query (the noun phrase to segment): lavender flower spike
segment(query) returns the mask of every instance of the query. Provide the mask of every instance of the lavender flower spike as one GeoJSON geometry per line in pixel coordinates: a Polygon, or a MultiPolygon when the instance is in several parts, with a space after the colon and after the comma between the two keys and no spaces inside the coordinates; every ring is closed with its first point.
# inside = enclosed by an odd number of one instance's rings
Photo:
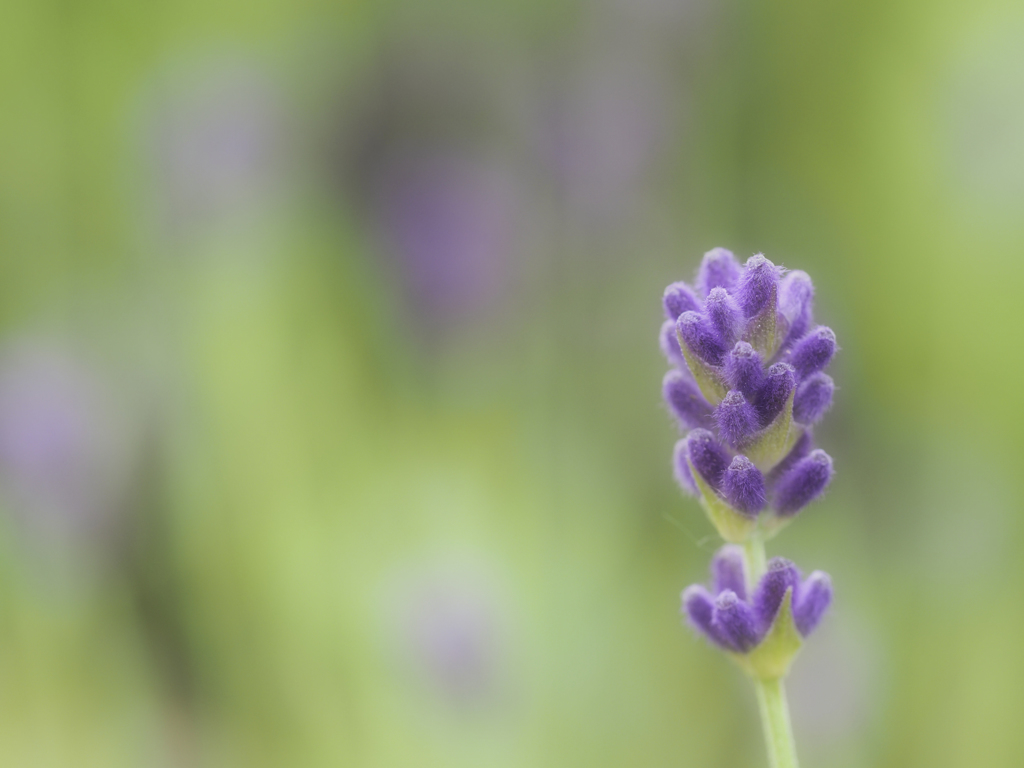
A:
{"type": "Polygon", "coordinates": [[[802,581],[800,570],[791,561],[777,557],[766,563],[765,542],[793,521],[797,512],[824,492],[834,474],[831,457],[815,447],[811,429],[831,407],[836,385],[824,371],[838,347],[832,329],[813,325],[814,286],[806,272],[783,270],[758,253],[740,268],[731,252],[718,248],[705,254],[692,290],[684,283],[674,283],[665,290],[664,305],[669,320],[662,326],[660,344],[672,368],[663,381],[663,397],[682,428],[693,430],[674,446],[673,471],[682,490],[698,497],[709,520],[727,544],[716,553],[711,564],[712,588],[693,584],[682,593],[683,612],[695,630],[725,652],[754,679],[772,767],[795,768],[797,762],[782,681],[806,637],[817,627],[833,598],[829,575],[817,570],[802,581]]]}

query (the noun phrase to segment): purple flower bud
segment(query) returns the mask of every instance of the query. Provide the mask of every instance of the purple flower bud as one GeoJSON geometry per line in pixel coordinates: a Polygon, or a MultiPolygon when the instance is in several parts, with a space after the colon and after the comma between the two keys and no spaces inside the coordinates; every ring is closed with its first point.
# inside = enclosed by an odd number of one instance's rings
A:
{"type": "Polygon", "coordinates": [[[759,428],[759,415],[754,406],[747,402],[742,393],[737,390],[731,390],[714,411],[715,421],[722,439],[732,447],[737,448],[747,443],[759,428]]]}
{"type": "Polygon", "coordinates": [[[685,374],[677,370],[667,372],[663,380],[663,395],[672,412],[684,428],[691,429],[708,425],[710,420],[711,408],[692,379],[685,374]]]}
{"type": "Polygon", "coordinates": [[[683,610],[692,626],[715,644],[725,648],[729,647],[713,624],[714,600],[704,587],[699,585],[692,585],[683,591],[681,597],[683,610]]]}
{"type": "Polygon", "coordinates": [[[761,635],[758,631],[754,611],[731,590],[725,590],[715,598],[712,620],[712,627],[729,648],[743,654],[755,647],[760,641],[761,635]]]}
{"type": "Polygon", "coordinates": [[[760,392],[765,382],[765,376],[760,356],[748,342],[739,341],[725,358],[724,363],[726,380],[731,388],[738,390],[749,400],[754,400],[760,392]]]}
{"type": "Polygon", "coordinates": [[[706,363],[717,366],[722,363],[725,350],[713,330],[702,315],[692,311],[688,311],[679,316],[676,326],[678,334],[693,354],[706,363]]]}
{"type": "Polygon", "coordinates": [[[718,287],[711,290],[705,302],[704,308],[708,323],[718,338],[723,348],[727,349],[731,347],[742,330],[742,324],[743,318],[738,305],[731,295],[724,288],[718,287]]]}
{"type": "Polygon", "coordinates": [[[688,464],[688,442],[685,438],[678,441],[675,446],[673,454],[673,471],[675,479],[682,490],[687,494],[693,496],[699,496],[699,491],[694,480],[688,464]]]}
{"type": "Polygon", "coordinates": [[[796,384],[796,377],[794,369],[791,365],[784,363],[776,363],[769,368],[768,375],[757,400],[756,405],[761,421],[761,426],[765,427],[773,421],[783,409],[790,394],[796,384]]]}
{"type": "Polygon", "coordinates": [[[811,326],[814,289],[810,278],[805,271],[796,270],[787,274],[781,281],[779,288],[778,310],[785,322],[784,328],[788,329],[782,345],[783,350],[803,336],[811,326]]]}
{"type": "Polygon", "coordinates": [[[820,420],[827,410],[831,407],[834,389],[834,381],[826,374],[819,372],[811,375],[798,386],[794,397],[793,416],[798,423],[811,425],[820,420]]]}
{"type": "Polygon", "coordinates": [[[754,517],[764,508],[767,501],[764,477],[754,464],[745,456],[738,455],[733,458],[723,477],[722,484],[722,492],[731,506],[738,511],[754,517]]]}
{"type": "Polygon", "coordinates": [[[785,516],[794,514],[823,493],[833,474],[832,459],[822,450],[818,449],[813,451],[805,458],[796,463],[779,481],[774,492],[774,506],[780,516],[785,516]]]}
{"type": "Polygon", "coordinates": [[[671,283],[665,290],[663,300],[664,311],[669,320],[674,321],[685,311],[700,311],[701,307],[700,301],[690,287],[684,282],[671,283]]]}
{"type": "Polygon", "coordinates": [[[718,594],[726,590],[731,590],[742,600],[746,600],[746,573],[744,555],[742,548],[736,545],[725,545],[716,552],[711,564],[712,584],[714,593],[718,594]]]}
{"type": "Polygon", "coordinates": [[[740,277],[737,293],[738,303],[745,317],[750,318],[755,316],[775,298],[781,270],[760,253],[749,258],[740,277]]]}
{"type": "Polygon", "coordinates": [[[730,462],[729,454],[715,439],[714,435],[706,429],[695,429],[686,438],[689,461],[709,486],[717,491],[720,487],[722,478],[730,462]]]}
{"type": "Polygon", "coordinates": [[[698,274],[696,284],[698,289],[702,295],[707,296],[711,290],[717,287],[721,287],[731,292],[734,290],[740,277],[740,267],[732,253],[725,248],[715,248],[705,253],[698,274]]]}
{"type": "Polygon", "coordinates": [[[793,467],[813,450],[813,440],[811,436],[808,432],[804,431],[793,447],[785,457],[771,470],[766,479],[770,485],[773,485],[793,467]]]}
{"type": "Polygon", "coordinates": [[[676,331],[676,323],[672,320],[666,320],[663,324],[660,332],[659,341],[660,347],[669,364],[681,370],[687,370],[687,366],[680,347],[678,337],[676,331]]]}
{"type": "Polygon", "coordinates": [[[803,380],[812,374],[825,368],[833,357],[836,349],[836,338],[834,332],[826,326],[819,326],[797,342],[790,356],[790,361],[796,370],[799,378],[803,380]]]}
{"type": "Polygon", "coordinates": [[[799,599],[794,602],[794,620],[798,630],[802,636],[807,637],[816,627],[831,603],[832,597],[832,586],[830,578],[827,574],[821,571],[815,571],[803,582],[799,590],[799,599]]]}
{"type": "Polygon", "coordinates": [[[787,590],[793,588],[794,600],[800,583],[800,572],[792,562],[784,558],[778,557],[769,561],[767,571],[761,579],[754,592],[753,601],[754,610],[762,632],[766,632],[773,622],[787,590]]]}

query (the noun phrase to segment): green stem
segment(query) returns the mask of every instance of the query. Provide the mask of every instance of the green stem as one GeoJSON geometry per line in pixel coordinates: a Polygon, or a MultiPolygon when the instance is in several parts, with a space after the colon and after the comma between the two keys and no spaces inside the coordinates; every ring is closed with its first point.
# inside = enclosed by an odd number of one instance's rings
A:
{"type": "Polygon", "coordinates": [[[752,594],[754,587],[767,570],[765,548],[763,540],[760,536],[754,535],[743,545],[747,569],[748,592],[752,594]]]}
{"type": "Polygon", "coordinates": [[[755,686],[771,768],[799,768],[783,682],[780,678],[767,681],[755,680],[755,686]]]}
{"type": "MultiPolygon", "coordinates": [[[[755,689],[759,706],[767,749],[771,768],[799,768],[783,682],[781,679],[767,680],[754,679],[755,689]]],[[[748,578],[748,593],[753,594],[754,587],[766,570],[766,554],[763,540],[758,536],[754,536],[744,545],[744,549],[748,578]]]]}

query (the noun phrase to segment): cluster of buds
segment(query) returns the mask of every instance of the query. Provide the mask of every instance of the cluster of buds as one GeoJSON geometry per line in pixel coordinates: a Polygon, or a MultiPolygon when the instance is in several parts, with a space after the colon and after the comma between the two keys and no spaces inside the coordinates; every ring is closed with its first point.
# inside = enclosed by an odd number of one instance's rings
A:
{"type": "MultiPolygon", "coordinates": [[[[661,347],[672,367],[663,380],[664,399],[686,435],[676,444],[673,463],[676,479],[685,492],[698,496],[712,524],[727,543],[748,545],[770,539],[810,502],[823,494],[833,475],[832,460],[824,451],[814,448],[811,430],[831,406],[835,384],[824,371],[837,349],[834,331],[814,324],[812,315],[813,285],[805,271],[786,272],[761,255],[752,256],[742,268],[729,250],[719,248],[706,253],[693,287],[681,281],[668,286],[664,295],[665,322],[661,330],[661,347]]],[[[726,547],[714,559],[715,596],[698,586],[684,592],[684,609],[692,625],[717,645],[743,658],[747,670],[762,678],[781,676],[804,636],[813,629],[832,598],[828,576],[817,571],[802,583],[795,565],[776,558],[757,584],[747,582],[761,574],[743,574],[741,549],[726,547]]]]}

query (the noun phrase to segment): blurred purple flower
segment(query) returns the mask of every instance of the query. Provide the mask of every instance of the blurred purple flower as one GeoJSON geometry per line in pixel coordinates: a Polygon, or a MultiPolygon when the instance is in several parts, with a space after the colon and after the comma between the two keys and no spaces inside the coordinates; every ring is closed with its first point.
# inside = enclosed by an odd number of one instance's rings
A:
{"type": "Polygon", "coordinates": [[[0,493],[8,510],[30,529],[56,539],[70,540],[102,534],[117,506],[117,487],[124,478],[126,458],[124,434],[97,377],[72,356],[55,348],[25,344],[8,349],[0,358],[0,493]]]}
{"type": "Polygon", "coordinates": [[[667,134],[667,103],[673,95],[662,84],[653,67],[637,64],[644,53],[632,50],[611,52],[602,45],[600,52],[586,56],[552,100],[542,121],[542,147],[573,212],[597,223],[619,220],[622,215],[635,209],[639,203],[638,194],[657,154],[663,136],[667,134]]]}
{"type": "Polygon", "coordinates": [[[438,580],[414,590],[406,610],[405,627],[408,648],[415,664],[437,691],[455,704],[477,703],[493,694],[498,681],[499,665],[499,651],[497,617],[491,602],[477,587],[459,580],[438,580]]]}
{"type": "Polygon", "coordinates": [[[276,184],[282,126],[282,119],[274,90],[267,79],[253,67],[237,63],[215,65],[156,93],[150,115],[148,147],[155,167],[158,193],[162,199],[164,223],[174,234],[248,210],[276,184]]]}
{"type": "Polygon", "coordinates": [[[517,246],[519,202],[511,168],[493,158],[477,156],[466,151],[439,151],[396,154],[377,178],[373,215],[378,237],[394,262],[406,295],[408,316],[420,322],[442,326],[461,323],[493,313],[508,288],[517,246]]]}

